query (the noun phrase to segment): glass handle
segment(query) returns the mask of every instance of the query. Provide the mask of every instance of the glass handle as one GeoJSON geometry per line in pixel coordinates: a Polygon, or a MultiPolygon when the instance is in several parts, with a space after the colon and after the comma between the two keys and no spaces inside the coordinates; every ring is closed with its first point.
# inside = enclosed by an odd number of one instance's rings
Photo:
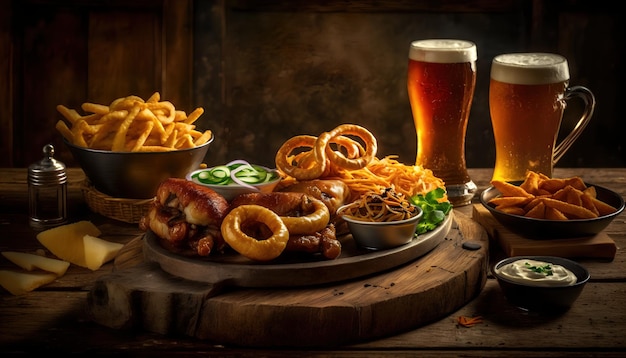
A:
{"type": "Polygon", "coordinates": [[[574,86],[566,89],[564,96],[564,100],[567,101],[574,98],[578,98],[582,99],[585,105],[584,112],[569,135],[562,140],[562,142],[557,145],[554,152],[553,163],[557,163],[566,152],[582,133],[589,122],[593,114],[595,108],[596,102],[594,95],[588,88],[581,86],[574,86]]]}

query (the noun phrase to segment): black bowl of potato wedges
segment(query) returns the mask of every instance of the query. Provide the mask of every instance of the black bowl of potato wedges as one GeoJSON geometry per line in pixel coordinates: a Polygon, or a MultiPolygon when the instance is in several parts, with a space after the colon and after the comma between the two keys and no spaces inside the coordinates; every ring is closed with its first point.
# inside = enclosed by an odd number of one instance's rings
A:
{"type": "Polygon", "coordinates": [[[607,188],[583,181],[580,177],[562,178],[549,178],[541,174],[529,171],[524,181],[492,181],[490,187],[482,192],[480,196],[481,203],[494,217],[497,221],[515,233],[521,234],[529,238],[542,239],[571,238],[589,236],[601,233],[624,209],[624,199],[617,193],[607,188]]]}

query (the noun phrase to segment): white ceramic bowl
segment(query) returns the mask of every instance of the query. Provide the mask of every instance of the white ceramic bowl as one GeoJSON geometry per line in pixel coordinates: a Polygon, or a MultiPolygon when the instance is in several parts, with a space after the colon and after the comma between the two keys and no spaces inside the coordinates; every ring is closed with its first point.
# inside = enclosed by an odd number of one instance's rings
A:
{"type": "Polygon", "coordinates": [[[416,215],[408,219],[399,221],[381,222],[373,222],[358,220],[345,215],[340,214],[346,206],[346,204],[337,210],[337,214],[341,216],[346,223],[351,234],[357,245],[364,248],[378,250],[391,248],[410,243],[415,236],[417,226],[423,215],[423,212],[418,206],[416,215]]]}
{"type": "Polygon", "coordinates": [[[271,177],[268,181],[257,184],[253,184],[243,185],[233,182],[226,184],[211,184],[203,181],[199,178],[204,173],[208,173],[219,166],[203,169],[195,170],[187,174],[186,178],[193,182],[210,188],[223,196],[226,200],[230,201],[238,195],[246,193],[257,192],[262,192],[267,193],[272,192],[279,182],[280,182],[281,178],[277,170],[254,164],[250,165],[260,168],[266,171],[271,177]]]}

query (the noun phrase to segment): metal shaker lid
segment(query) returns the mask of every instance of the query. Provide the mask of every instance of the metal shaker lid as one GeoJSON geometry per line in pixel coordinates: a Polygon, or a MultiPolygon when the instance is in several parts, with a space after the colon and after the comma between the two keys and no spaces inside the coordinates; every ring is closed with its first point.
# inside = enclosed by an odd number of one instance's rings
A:
{"type": "Polygon", "coordinates": [[[53,145],[47,144],[42,148],[43,155],[43,159],[30,165],[28,169],[28,177],[29,183],[42,185],[49,184],[49,185],[56,184],[62,184],[67,181],[66,168],[65,164],[55,159],[54,156],[55,151],[53,145]]]}

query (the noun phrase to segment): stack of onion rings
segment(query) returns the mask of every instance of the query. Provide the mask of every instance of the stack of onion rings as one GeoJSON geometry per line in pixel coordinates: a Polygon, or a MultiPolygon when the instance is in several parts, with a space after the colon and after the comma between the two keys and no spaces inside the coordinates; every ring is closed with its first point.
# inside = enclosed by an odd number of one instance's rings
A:
{"type": "Polygon", "coordinates": [[[260,193],[256,192],[241,194],[232,200],[230,211],[224,219],[221,226],[221,233],[226,243],[237,252],[246,257],[258,261],[269,261],[279,256],[286,248],[290,235],[314,235],[327,227],[330,220],[330,211],[324,202],[306,194],[293,192],[282,192],[260,193]],[[248,234],[244,227],[251,228],[254,224],[264,224],[272,235],[256,235],[252,233],[248,234]],[[258,239],[263,236],[270,237],[258,239]]]}
{"type": "Polygon", "coordinates": [[[324,132],[317,137],[308,135],[301,135],[293,137],[286,141],[277,152],[275,159],[277,169],[287,176],[300,180],[310,180],[325,177],[339,168],[347,170],[354,170],[363,168],[375,158],[377,151],[377,141],[373,134],[363,127],[355,124],[343,124],[328,132],[324,132]],[[363,143],[351,138],[349,136],[358,137],[363,143]]]}

